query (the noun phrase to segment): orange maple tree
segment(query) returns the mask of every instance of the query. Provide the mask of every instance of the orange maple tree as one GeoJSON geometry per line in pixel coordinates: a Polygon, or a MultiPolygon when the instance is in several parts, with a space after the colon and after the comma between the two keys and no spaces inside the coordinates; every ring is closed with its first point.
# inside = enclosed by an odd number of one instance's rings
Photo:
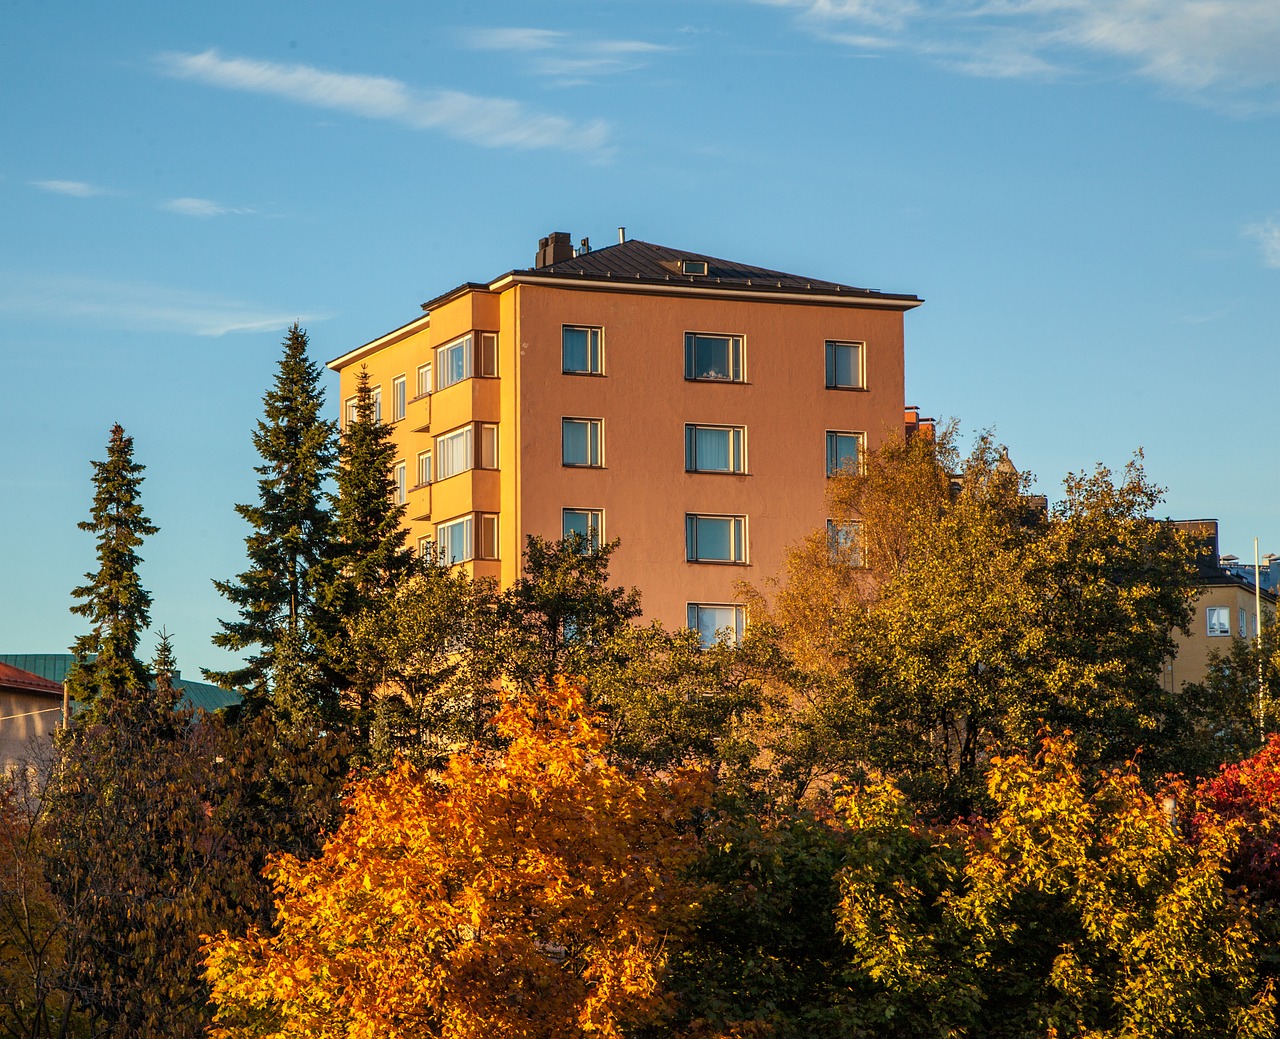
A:
{"type": "Polygon", "coordinates": [[[485,1037],[620,1036],[623,1028],[661,1014],[659,983],[667,929],[683,917],[695,895],[676,878],[694,848],[680,824],[706,795],[696,775],[657,779],[629,776],[605,760],[603,734],[591,719],[579,689],[559,683],[511,702],[494,720],[506,750],[456,754],[441,775],[428,775],[403,764],[393,772],[355,784],[344,821],[316,860],[280,856],[270,868],[276,891],[276,933],[211,939],[206,948],[206,968],[217,1010],[215,1036],[230,1039],[253,1037],[485,1037]]]}

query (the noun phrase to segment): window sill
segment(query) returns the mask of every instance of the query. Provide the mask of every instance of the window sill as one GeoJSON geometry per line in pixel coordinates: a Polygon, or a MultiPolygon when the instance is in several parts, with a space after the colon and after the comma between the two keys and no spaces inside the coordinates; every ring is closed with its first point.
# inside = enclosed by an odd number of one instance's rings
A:
{"type": "Polygon", "coordinates": [[[749,381],[744,379],[734,379],[726,377],[722,378],[713,376],[693,377],[686,376],[684,381],[691,382],[717,384],[742,385],[750,385],[749,381]]]}
{"type": "Polygon", "coordinates": [[[749,471],[708,470],[700,469],[690,469],[686,468],[685,472],[689,475],[704,475],[721,476],[744,477],[754,475],[749,471]]]}
{"type": "Polygon", "coordinates": [[[568,370],[562,370],[562,374],[568,376],[581,376],[591,378],[605,378],[607,373],[599,372],[568,370]]]}
{"type": "Polygon", "coordinates": [[[725,560],[703,559],[686,559],[686,562],[691,565],[705,565],[747,568],[752,564],[744,562],[725,560]]]}
{"type": "Polygon", "coordinates": [[[865,393],[870,391],[866,386],[838,386],[827,385],[824,389],[845,392],[852,392],[865,393]]]}
{"type": "Polygon", "coordinates": [[[562,467],[572,469],[585,469],[602,470],[606,468],[604,465],[594,465],[586,463],[571,463],[562,461],[562,467]]]}

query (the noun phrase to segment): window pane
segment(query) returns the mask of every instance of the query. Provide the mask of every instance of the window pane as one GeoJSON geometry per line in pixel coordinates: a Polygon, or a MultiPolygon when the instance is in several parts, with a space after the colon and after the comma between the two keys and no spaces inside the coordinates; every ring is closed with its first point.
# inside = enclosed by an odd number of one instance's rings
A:
{"type": "Polygon", "coordinates": [[[405,417],[406,407],[406,381],[404,377],[399,377],[393,383],[393,421],[399,421],[405,417]]]}
{"type": "Polygon", "coordinates": [[[721,637],[726,637],[732,645],[740,640],[742,633],[743,613],[741,607],[730,605],[715,605],[691,604],[688,608],[688,626],[699,633],[701,642],[704,648],[713,644],[721,637]]]}
{"type": "Polygon", "coordinates": [[[432,482],[432,456],[430,452],[421,452],[418,457],[418,485],[424,485],[432,482]]]}
{"type": "Polygon", "coordinates": [[[861,548],[861,524],[856,521],[838,521],[827,520],[828,551],[832,562],[844,564],[853,567],[862,567],[861,548]]]}
{"type": "Polygon", "coordinates": [[[696,433],[696,441],[695,446],[698,469],[727,472],[731,470],[731,456],[730,431],[726,429],[699,428],[696,433]]]}
{"type": "Polygon", "coordinates": [[[398,462],[394,468],[394,483],[395,487],[394,500],[396,504],[404,504],[406,500],[407,488],[407,468],[405,462],[398,462]]]}
{"type": "Polygon", "coordinates": [[[745,522],[744,517],[718,517],[687,515],[686,520],[686,558],[690,561],[701,561],[739,563],[744,562],[745,522]]]}
{"type": "Polygon", "coordinates": [[[708,378],[727,379],[731,378],[729,340],[726,338],[698,337],[695,346],[695,367],[698,378],[708,378]]]}
{"type": "Polygon", "coordinates": [[[858,434],[827,432],[827,475],[832,477],[844,469],[856,472],[858,467],[858,451],[860,438],[858,434]]]}
{"type": "Polygon", "coordinates": [[[597,510],[565,509],[562,514],[563,518],[562,536],[566,538],[576,534],[584,537],[587,549],[597,549],[601,542],[602,512],[597,510]]]}
{"type": "Polygon", "coordinates": [[[562,460],[564,465],[593,466],[600,466],[600,437],[601,425],[598,420],[564,419],[562,423],[562,460]]]}
{"type": "Polygon", "coordinates": [[[563,331],[563,370],[567,372],[590,372],[588,346],[588,330],[584,328],[565,327],[563,331]]]}
{"type": "Polygon", "coordinates": [[[442,480],[472,468],[474,460],[472,427],[468,427],[437,439],[437,457],[438,477],[442,480]]]}
{"type": "Polygon", "coordinates": [[[443,389],[467,378],[471,378],[472,364],[472,337],[468,335],[461,339],[440,349],[437,358],[440,369],[438,373],[439,388],[443,389]]]}
{"type": "Polygon", "coordinates": [[[480,427],[480,452],[479,467],[486,469],[498,469],[498,450],[497,425],[483,424],[480,427]]]}
{"type": "Polygon", "coordinates": [[[418,372],[417,393],[420,397],[433,391],[432,373],[432,366],[429,362],[419,367],[418,372]]]}
{"type": "Polygon", "coordinates": [[[437,537],[442,559],[449,564],[470,560],[473,556],[472,541],[473,520],[471,516],[464,519],[441,525],[437,530],[437,537]]]}

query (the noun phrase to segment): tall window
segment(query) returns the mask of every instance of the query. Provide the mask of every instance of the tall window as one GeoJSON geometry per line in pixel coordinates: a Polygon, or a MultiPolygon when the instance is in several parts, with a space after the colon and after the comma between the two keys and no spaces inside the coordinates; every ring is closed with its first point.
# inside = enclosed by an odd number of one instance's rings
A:
{"type": "Polygon", "coordinates": [[[437,437],[435,441],[435,456],[439,480],[444,480],[474,467],[474,440],[473,427],[468,425],[455,431],[437,437]]]}
{"type": "Polygon", "coordinates": [[[562,537],[568,538],[575,534],[583,537],[585,547],[589,550],[599,549],[603,539],[603,511],[594,509],[562,509],[562,537]]]}
{"type": "Polygon", "coordinates": [[[357,397],[350,397],[345,401],[344,412],[344,417],[345,421],[344,428],[348,428],[356,422],[358,413],[357,397]]]}
{"type": "Polygon", "coordinates": [[[428,394],[432,392],[434,388],[433,379],[433,367],[431,363],[427,362],[418,367],[417,374],[417,395],[420,397],[428,394]]]}
{"type": "Polygon", "coordinates": [[[473,376],[473,340],[470,333],[436,350],[436,370],[437,388],[441,390],[473,376]]]}
{"type": "Polygon", "coordinates": [[[580,419],[564,418],[562,422],[562,462],[566,466],[598,467],[602,465],[602,421],[597,419],[580,419]]]}
{"type": "Polygon", "coordinates": [[[498,377],[498,337],[496,333],[482,332],[479,336],[479,353],[477,374],[482,377],[498,377]]]}
{"type": "Polygon", "coordinates": [[[481,423],[479,427],[479,452],[476,462],[477,468],[486,469],[499,469],[498,458],[498,425],[481,423]]]}
{"type": "Polygon", "coordinates": [[[738,427],[685,425],[686,470],[693,472],[746,473],[745,442],[745,427],[738,427]]]}
{"type": "Polygon", "coordinates": [[[473,516],[470,515],[436,526],[436,540],[442,561],[449,564],[467,561],[473,558],[473,541],[474,521],[473,516]]]}
{"type": "Polygon", "coordinates": [[[740,336],[693,333],[685,333],[685,379],[744,382],[743,341],[740,336]]]}
{"type": "Polygon", "coordinates": [[[1208,636],[1230,636],[1230,607],[1208,607],[1206,611],[1207,631],[1208,636]]]}
{"type": "Polygon", "coordinates": [[[372,388],[373,414],[374,423],[382,423],[382,395],[381,386],[372,388]]]}
{"type": "Polygon", "coordinates": [[[423,486],[431,483],[433,478],[432,459],[432,455],[431,451],[423,451],[418,454],[417,459],[417,486],[423,486]]]}
{"type": "Polygon", "coordinates": [[[691,562],[746,563],[746,516],[710,516],[687,514],[686,519],[686,559],[691,562]]]}
{"type": "Polygon", "coordinates": [[[857,521],[838,521],[827,519],[827,541],[829,557],[833,563],[842,564],[852,567],[863,567],[862,536],[862,524],[857,521]]]}
{"type": "Polygon", "coordinates": [[[841,342],[827,341],[825,345],[826,355],[826,387],[847,389],[862,388],[864,384],[863,375],[863,344],[854,342],[841,342]]]}
{"type": "Polygon", "coordinates": [[[563,369],[564,373],[602,375],[601,339],[602,329],[594,327],[574,326],[563,326],[562,356],[563,369]]]}
{"type": "Polygon", "coordinates": [[[399,376],[393,382],[393,421],[400,421],[406,416],[406,376],[399,376]]]}
{"type": "Polygon", "coordinates": [[[826,471],[829,478],[843,472],[856,474],[859,470],[863,434],[850,432],[826,431],[826,471]]]}
{"type": "Polygon", "coordinates": [[[406,504],[407,496],[407,466],[405,461],[398,461],[394,467],[394,502],[398,505],[406,504]]]}
{"type": "Polygon", "coordinates": [[[741,641],[745,625],[745,610],[741,605],[721,604],[689,603],[687,609],[687,626],[699,633],[702,645],[705,649],[719,640],[732,645],[741,641]]]}
{"type": "Polygon", "coordinates": [[[477,513],[479,536],[476,558],[490,560],[495,560],[499,558],[498,545],[498,526],[499,518],[497,514],[477,513]]]}

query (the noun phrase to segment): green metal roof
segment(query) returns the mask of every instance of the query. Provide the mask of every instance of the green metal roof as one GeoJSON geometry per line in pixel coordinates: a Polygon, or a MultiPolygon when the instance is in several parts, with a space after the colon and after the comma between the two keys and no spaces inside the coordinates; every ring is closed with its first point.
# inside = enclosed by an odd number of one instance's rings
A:
{"type": "MultiPolygon", "coordinates": [[[[173,685],[182,691],[181,706],[188,708],[200,708],[209,713],[241,703],[240,695],[211,684],[181,678],[180,671],[173,674],[173,685]]],[[[76,656],[70,653],[48,654],[0,654],[0,661],[10,665],[59,683],[63,682],[76,656]]]]}

